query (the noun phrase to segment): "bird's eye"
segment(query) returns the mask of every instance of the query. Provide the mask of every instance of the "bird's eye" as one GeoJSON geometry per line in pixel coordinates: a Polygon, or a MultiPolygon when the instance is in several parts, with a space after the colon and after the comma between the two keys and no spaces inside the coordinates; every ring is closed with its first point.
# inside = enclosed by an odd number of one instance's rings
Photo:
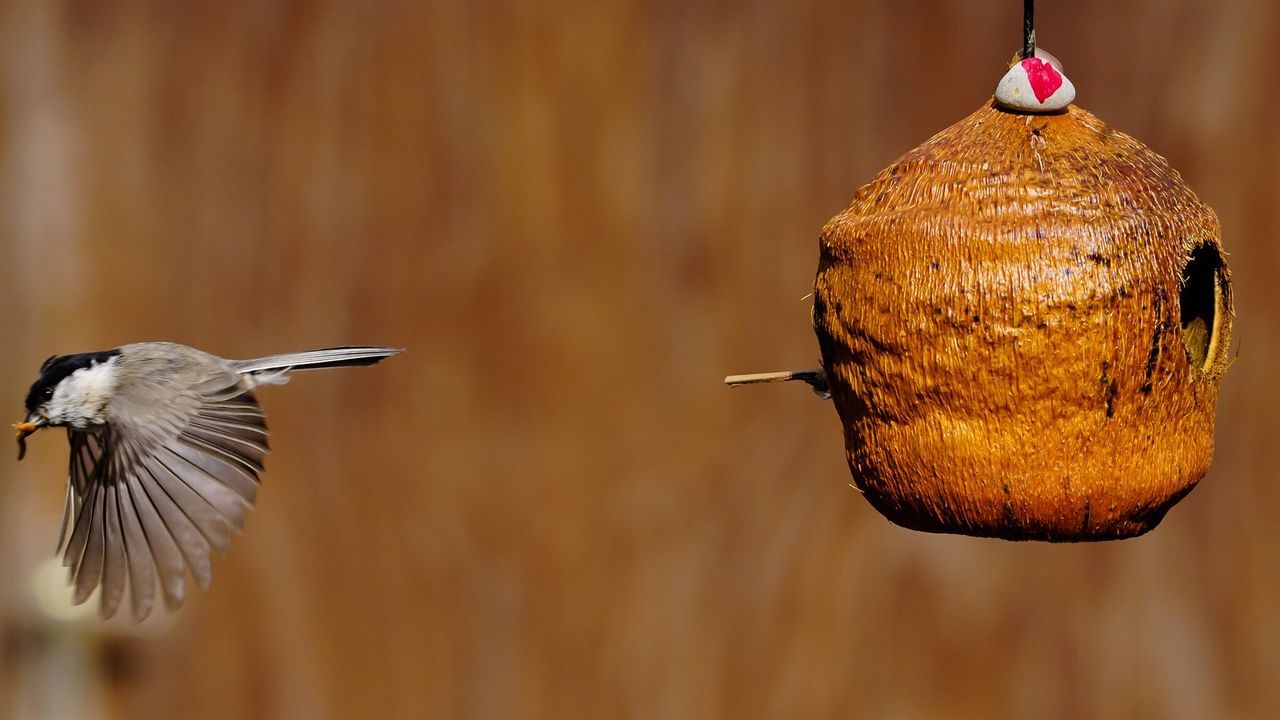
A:
{"type": "Polygon", "coordinates": [[[45,398],[52,398],[54,391],[54,387],[48,387],[44,389],[43,394],[45,398]]]}

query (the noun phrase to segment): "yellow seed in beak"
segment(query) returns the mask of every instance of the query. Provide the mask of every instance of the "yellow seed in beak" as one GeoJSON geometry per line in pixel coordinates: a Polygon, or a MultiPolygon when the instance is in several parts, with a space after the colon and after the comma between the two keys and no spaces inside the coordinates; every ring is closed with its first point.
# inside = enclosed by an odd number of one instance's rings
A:
{"type": "Polygon", "coordinates": [[[18,459],[20,462],[25,457],[26,447],[26,437],[37,431],[41,425],[28,421],[15,423],[11,426],[15,432],[19,448],[18,459]]]}

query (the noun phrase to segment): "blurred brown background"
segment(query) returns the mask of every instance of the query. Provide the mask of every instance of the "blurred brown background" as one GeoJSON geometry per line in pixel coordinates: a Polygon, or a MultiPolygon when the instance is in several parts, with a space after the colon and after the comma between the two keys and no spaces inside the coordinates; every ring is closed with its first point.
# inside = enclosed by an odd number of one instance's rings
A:
{"type": "Polygon", "coordinates": [[[65,443],[56,433],[38,435],[26,463],[0,462],[0,717],[573,718],[1263,718],[1280,716],[1280,523],[1276,461],[1280,298],[1275,293],[1280,194],[1275,50],[1280,44],[1280,5],[1266,0],[1041,1],[1039,41],[1064,60],[1084,106],[1165,154],[1221,216],[1235,278],[1240,358],[1225,379],[1213,472],[1150,536],[1122,543],[1062,547],[922,535],[889,525],[850,487],[835,410],[795,386],[726,391],[724,373],[812,366],[818,356],[807,313],[819,229],[877,169],[984,102],[1020,43],[1017,0],[781,2],[0,2],[0,283],[3,394],[13,417],[45,356],[167,338],[235,358],[342,343],[398,343],[410,352],[377,368],[309,375],[261,396],[275,434],[259,507],[231,554],[215,563],[215,582],[173,618],[142,626],[55,619],[34,596],[32,572],[52,555],[64,491],[65,443]]]}

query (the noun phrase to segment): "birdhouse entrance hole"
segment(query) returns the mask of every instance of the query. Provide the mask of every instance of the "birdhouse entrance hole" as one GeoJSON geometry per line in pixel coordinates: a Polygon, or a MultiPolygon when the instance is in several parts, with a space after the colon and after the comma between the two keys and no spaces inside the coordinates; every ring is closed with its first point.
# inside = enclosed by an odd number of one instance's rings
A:
{"type": "Polygon", "coordinates": [[[1199,246],[1192,253],[1182,272],[1182,286],[1180,294],[1180,310],[1183,342],[1190,360],[1198,369],[1207,370],[1213,365],[1217,355],[1222,326],[1221,320],[1225,307],[1227,289],[1223,261],[1219,250],[1215,245],[1207,243],[1199,246]]]}

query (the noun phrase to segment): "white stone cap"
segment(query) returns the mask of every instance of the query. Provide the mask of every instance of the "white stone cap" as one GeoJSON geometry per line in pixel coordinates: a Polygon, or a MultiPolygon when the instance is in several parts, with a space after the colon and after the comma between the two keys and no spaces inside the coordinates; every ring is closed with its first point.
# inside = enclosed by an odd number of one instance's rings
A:
{"type": "Polygon", "coordinates": [[[1017,60],[1000,81],[995,92],[995,101],[1003,108],[1019,112],[1053,112],[1065,108],[1075,99],[1076,93],[1074,86],[1062,71],[1062,65],[1054,56],[1037,48],[1034,57],[1017,60]]]}

